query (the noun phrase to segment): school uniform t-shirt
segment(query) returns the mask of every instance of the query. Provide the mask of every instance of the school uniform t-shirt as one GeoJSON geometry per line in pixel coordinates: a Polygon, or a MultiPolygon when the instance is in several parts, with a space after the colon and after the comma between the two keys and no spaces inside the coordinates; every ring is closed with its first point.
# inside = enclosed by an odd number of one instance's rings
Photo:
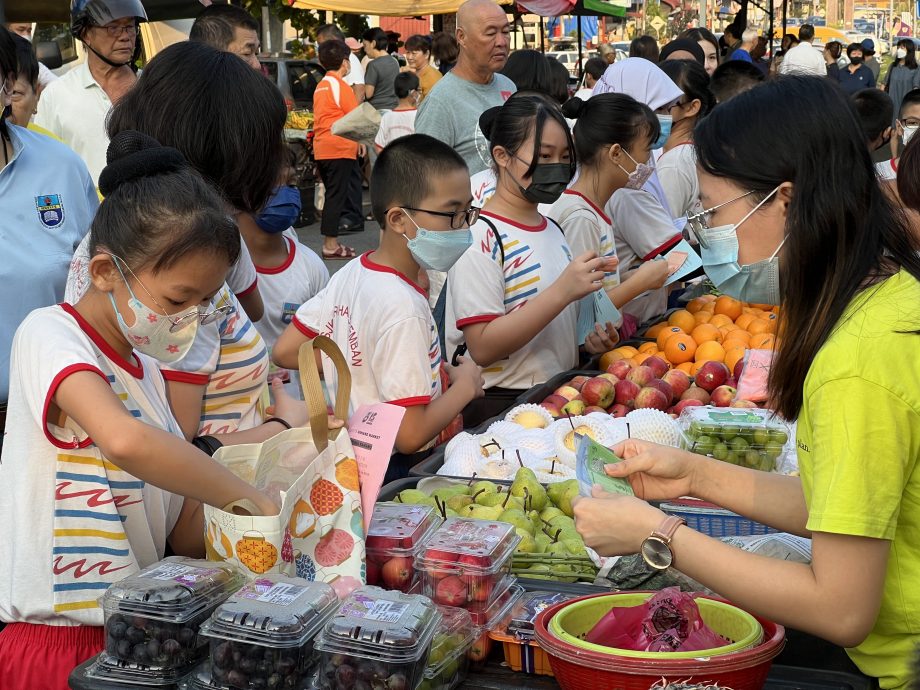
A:
{"type": "Polygon", "coordinates": [[[47,417],[49,405],[62,382],[75,373],[87,371],[104,379],[135,419],[181,437],[181,431],[168,406],[163,378],[153,360],[137,352],[127,361],[120,357],[69,304],[34,310],[19,327],[13,342],[9,408],[0,472],[0,519],[8,536],[0,541],[0,620],[52,625],[103,625],[103,613],[97,601],[108,586],[163,558],[167,537],[176,524],[184,499],[140,480],[111,463],[75,421],[68,418],[61,427],[47,417]]]}
{"type": "MultiPolygon", "coordinates": [[[[447,311],[446,316],[448,353],[452,353],[464,340],[462,328],[469,325],[489,322],[521,308],[556,281],[571,261],[572,256],[563,234],[556,224],[544,218],[538,226],[526,226],[488,212],[483,212],[481,218],[472,228],[473,244],[449,271],[447,281],[447,311]],[[495,226],[504,249],[504,265],[495,235],[483,217],[495,226]]],[[[496,387],[526,389],[543,382],[559,372],[573,368],[578,361],[577,326],[577,304],[569,305],[526,345],[508,357],[483,368],[486,388],[496,387]]]]}
{"type": "MultiPolygon", "coordinates": [[[[569,189],[552,205],[548,215],[560,225],[573,257],[589,252],[595,252],[601,257],[616,257],[616,248],[610,219],[601,209],[579,192],[569,189]]],[[[620,285],[619,269],[605,273],[603,284],[605,291],[620,285]]]]}
{"type": "Polygon", "coordinates": [[[897,159],[890,159],[875,164],[876,173],[880,180],[897,180],[897,159]]]}
{"type": "Polygon", "coordinates": [[[417,111],[416,107],[411,109],[390,110],[382,115],[380,126],[374,142],[377,146],[384,148],[397,138],[415,133],[415,122],[417,111]]]}
{"type": "MultiPolygon", "coordinates": [[[[324,335],[334,340],[343,353],[352,375],[351,414],[361,405],[385,402],[406,407],[428,404],[441,394],[440,375],[441,354],[438,334],[425,291],[408,277],[374,261],[374,252],[368,252],[350,262],[332,276],[326,288],[298,309],[293,324],[309,338],[324,335]]],[[[324,377],[331,394],[336,391],[337,377],[332,361],[323,355],[324,377]]]]}
{"type": "Polygon", "coordinates": [[[658,177],[671,210],[678,217],[691,216],[704,210],[700,201],[699,182],[696,167],[696,154],[695,147],[691,141],[679,144],[661,155],[656,162],[656,168],[658,177]]]}

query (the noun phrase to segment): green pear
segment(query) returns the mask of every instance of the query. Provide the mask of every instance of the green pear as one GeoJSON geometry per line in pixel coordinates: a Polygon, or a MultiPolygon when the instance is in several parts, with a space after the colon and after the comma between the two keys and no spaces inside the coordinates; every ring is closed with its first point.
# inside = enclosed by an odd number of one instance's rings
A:
{"type": "Polygon", "coordinates": [[[569,481],[576,481],[576,485],[578,480],[570,480],[563,482],[554,482],[547,485],[546,489],[548,497],[552,504],[558,506],[559,500],[569,481]]]}
{"type": "Polygon", "coordinates": [[[552,544],[552,540],[549,536],[541,532],[536,534],[535,540],[536,546],[535,553],[545,553],[548,547],[552,544]]]}
{"type": "Polygon", "coordinates": [[[516,508],[512,509],[507,509],[502,512],[498,519],[502,521],[513,525],[518,529],[527,533],[533,536],[533,524],[528,516],[521,510],[516,508]]]}
{"type": "Polygon", "coordinates": [[[565,539],[560,542],[572,556],[587,557],[587,551],[584,542],[580,539],[565,539]]]}
{"type": "Polygon", "coordinates": [[[563,563],[554,564],[553,571],[555,577],[558,581],[572,583],[578,580],[575,569],[571,565],[563,563]],[[567,573],[571,573],[571,576],[565,575],[567,573]]]}
{"type": "Polygon", "coordinates": [[[539,515],[542,520],[548,523],[551,519],[557,516],[564,515],[564,513],[558,508],[554,506],[548,506],[541,511],[539,515]]]}
{"type": "Polygon", "coordinates": [[[577,479],[565,480],[567,481],[550,484],[547,488],[547,494],[550,500],[555,505],[565,514],[572,518],[573,514],[571,502],[573,498],[579,495],[579,485],[577,479]]]}
{"type": "Polygon", "coordinates": [[[499,490],[498,485],[493,482],[484,480],[475,482],[470,488],[470,493],[474,498],[475,501],[484,494],[496,494],[499,490]]]}
{"type": "Polygon", "coordinates": [[[573,519],[564,515],[558,515],[545,522],[547,523],[551,529],[566,529],[575,527],[575,523],[573,519]]]}
{"type": "Polygon", "coordinates": [[[433,491],[431,495],[436,498],[445,503],[450,499],[462,493],[462,487],[458,493],[457,487],[444,487],[433,491]]]}
{"type": "Polygon", "coordinates": [[[552,556],[561,557],[569,557],[570,555],[564,545],[560,542],[553,542],[547,549],[545,553],[552,556]]]}
{"type": "Polygon", "coordinates": [[[429,504],[433,505],[434,503],[427,494],[417,489],[406,489],[397,494],[397,501],[406,504],[429,504]]]}
{"type": "Polygon", "coordinates": [[[530,519],[532,527],[532,532],[536,534],[538,532],[542,529],[542,521],[537,511],[530,511],[528,514],[528,518],[530,519]]]}
{"type": "Polygon", "coordinates": [[[564,542],[569,540],[573,540],[583,542],[582,538],[575,528],[565,529],[561,530],[556,540],[560,542],[564,542]]]}
{"type": "Polygon", "coordinates": [[[532,533],[518,527],[515,532],[522,537],[522,538],[515,551],[517,553],[534,553],[536,550],[536,543],[532,533]]]}
{"type": "Polygon", "coordinates": [[[464,507],[473,503],[473,501],[471,496],[463,494],[455,495],[447,499],[447,507],[452,510],[458,512],[464,507]]]}
{"type": "Polygon", "coordinates": [[[447,518],[456,517],[460,517],[459,511],[458,513],[457,511],[447,508],[444,515],[445,519],[447,518]]]}
{"type": "Polygon", "coordinates": [[[504,511],[500,506],[489,507],[487,506],[475,505],[477,506],[471,506],[469,517],[480,520],[497,521],[499,517],[504,511]]]}
{"type": "Polygon", "coordinates": [[[550,566],[546,564],[541,564],[537,563],[530,566],[525,572],[520,573],[530,579],[535,579],[548,580],[553,579],[551,574],[552,570],[550,566]]]}
{"type": "Polygon", "coordinates": [[[517,472],[510,489],[512,495],[523,499],[526,508],[541,511],[547,504],[547,498],[546,491],[537,479],[535,473],[530,468],[522,467],[517,472]]]}

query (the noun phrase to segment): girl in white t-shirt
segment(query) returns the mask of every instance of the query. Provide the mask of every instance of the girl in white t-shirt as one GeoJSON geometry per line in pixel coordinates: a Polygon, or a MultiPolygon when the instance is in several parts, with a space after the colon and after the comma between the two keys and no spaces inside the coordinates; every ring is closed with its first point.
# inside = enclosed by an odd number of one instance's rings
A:
{"type": "MultiPolygon", "coordinates": [[[[650,159],[650,146],[659,136],[659,122],[649,107],[624,94],[607,93],[595,96],[585,102],[575,97],[565,104],[563,111],[568,118],[578,118],[574,128],[574,139],[579,165],[579,178],[553,206],[549,214],[562,228],[567,242],[575,254],[592,251],[603,257],[617,257],[614,229],[610,219],[602,209],[606,201],[619,189],[640,187],[645,166],[636,162],[650,159]]],[[[628,312],[629,302],[646,291],[661,288],[668,276],[667,261],[650,259],[631,266],[623,266],[605,274],[604,287],[610,300],[617,308],[628,312]]]]}
{"type": "Polygon", "coordinates": [[[0,464],[0,520],[8,534],[0,543],[0,620],[9,624],[0,634],[0,677],[5,690],[40,687],[64,690],[70,670],[104,648],[103,613],[97,600],[107,586],[162,558],[168,541],[176,554],[203,555],[202,502],[219,507],[245,497],[264,515],[278,510],[271,500],[186,441],[170,408],[160,364],[176,361],[189,350],[199,325],[218,318],[210,303],[240,251],[239,233],[219,195],[174,151],[137,132],[124,132],[113,139],[109,151],[122,153],[100,174],[99,186],[105,198],[90,229],[90,287],[80,301],[34,310],[19,327],[12,346],[7,428],[0,464]]]}
{"type": "MultiPolygon", "coordinates": [[[[578,300],[601,288],[605,269],[614,268],[609,260],[598,256],[596,250],[573,256],[559,226],[538,213],[538,204],[556,202],[576,171],[571,134],[558,106],[535,95],[512,96],[504,105],[484,112],[479,125],[490,143],[498,189],[484,207],[478,222],[472,227],[473,245],[447,274],[447,352],[451,356],[464,341],[474,361],[483,368],[486,398],[472,403],[463,413],[465,426],[472,426],[507,406],[508,399],[562,371],[575,367],[579,360],[577,333],[578,300]]],[[[589,353],[611,350],[616,335],[611,324],[610,333],[599,325],[583,344],[589,353]]]]}

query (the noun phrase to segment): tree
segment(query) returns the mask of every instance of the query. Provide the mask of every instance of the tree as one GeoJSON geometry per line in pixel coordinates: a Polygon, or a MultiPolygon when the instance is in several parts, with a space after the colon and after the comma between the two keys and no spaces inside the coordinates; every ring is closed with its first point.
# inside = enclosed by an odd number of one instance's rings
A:
{"type": "MultiPolygon", "coordinates": [[[[270,13],[282,21],[289,21],[302,37],[308,38],[307,42],[312,42],[315,38],[315,32],[318,27],[326,23],[324,11],[295,9],[282,0],[242,0],[242,6],[257,19],[261,19],[262,7],[268,7],[270,13]]],[[[333,22],[342,29],[346,36],[360,36],[368,27],[366,17],[362,15],[339,13],[333,13],[333,22]]]]}

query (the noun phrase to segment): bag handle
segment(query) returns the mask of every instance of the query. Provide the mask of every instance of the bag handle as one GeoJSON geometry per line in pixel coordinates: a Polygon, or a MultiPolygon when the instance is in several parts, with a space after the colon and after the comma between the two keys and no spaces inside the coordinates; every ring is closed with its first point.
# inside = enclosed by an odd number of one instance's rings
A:
{"type": "Polygon", "coordinates": [[[327,406],[315,360],[314,348],[318,349],[331,359],[336,370],[337,382],[334,412],[336,418],[347,422],[352,380],[349,368],[341,351],[334,341],[325,336],[318,336],[301,345],[298,355],[299,374],[310,417],[310,427],[314,442],[318,450],[322,451],[328,446],[329,434],[327,406]]]}

